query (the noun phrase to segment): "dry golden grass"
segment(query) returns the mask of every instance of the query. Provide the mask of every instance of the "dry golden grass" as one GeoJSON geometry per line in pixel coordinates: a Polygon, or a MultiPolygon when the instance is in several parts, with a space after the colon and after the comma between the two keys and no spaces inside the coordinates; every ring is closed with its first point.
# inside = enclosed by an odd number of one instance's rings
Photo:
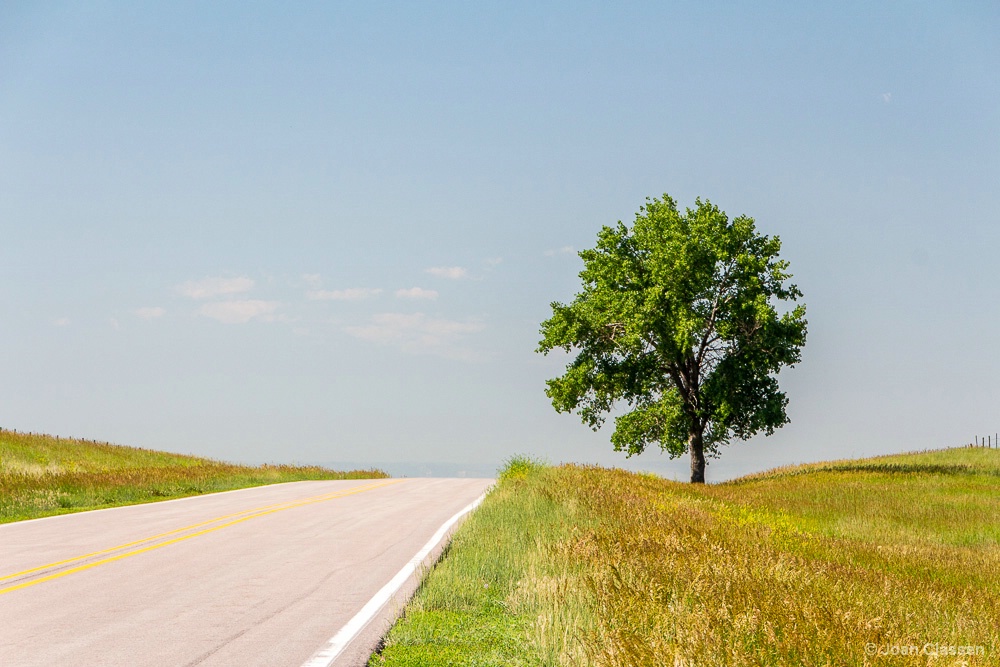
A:
{"type": "MultiPolygon", "coordinates": [[[[386,649],[372,664],[511,664],[632,666],[651,665],[1000,665],[1000,506],[1000,452],[981,450],[949,451],[787,469],[725,484],[698,487],[622,471],[570,466],[539,469],[501,484],[457,536],[454,548],[429,578],[406,619],[389,635],[386,649]],[[457,628],[465,615],[487,625],[492,617],[482,614],[482,600],[502,609],[509,631],[518,633],[516,657],[482,660],[477,651],[493,647],[488,641],[449,654],[448,661],[436,662],[420,624],[424,614],[451,614],[457,628]],[[509,566],[476,567],[469,555],[495,553],[501,543],[509,566]],[[487,591],[494,585],[495,592],[454,605],[448,590],[487,591]]],[[[449,645],[447,636],[438,631],[436,646],[449,645]]]]}
{"type": "Polygon", "coordinates": [[[62,513],[137,503],[280,482],[314,479],[348,479],[386,477],[385,472],[374,470],[340,472],[313,466],[286,466],[282,465],[240,466],[201,458],[109,444],[0,430],[0,523],[62,513]]]}

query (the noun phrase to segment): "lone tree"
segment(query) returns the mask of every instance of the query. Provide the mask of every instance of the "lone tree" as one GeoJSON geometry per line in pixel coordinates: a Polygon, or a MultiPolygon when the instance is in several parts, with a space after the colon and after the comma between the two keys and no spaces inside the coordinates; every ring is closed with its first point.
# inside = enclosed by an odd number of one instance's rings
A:
{"type": "Polygon", "coordinates": [[[717,456],[719,447],[734,438],[744,440],[763,430],[769,435],[789,421],[785,411],[787,400],[775,377],[781,367],[799,362],[806,335],[805,305],[798,305],[779,315],[776,302],[797,300],[803,293],[789,281],[788,262],[778,258],[780,239],[757,233],[753,218],[742,216],[730,221],[724,212],[706,200],[695,199],[695,208],[680,212],[672,198],[665,194],[662,199],[647,199],[630,228],[619,221],[616,227],[601,228],[595,249],[581,251],[583,289],[570,305],[552,302],[553,316],[542,323],[538,352],[546,353],[556,348],[579,352],[561,377],[548,380],[546,392],[558,412],[578,411],[583,422],[598,431],[609,412],[625,405],[632,409],[617,416],[611,441],[615,450],[637,455],[654,441],[673,458],[691,453],[691,482],[704,483],[705,455],[717,456]]]}

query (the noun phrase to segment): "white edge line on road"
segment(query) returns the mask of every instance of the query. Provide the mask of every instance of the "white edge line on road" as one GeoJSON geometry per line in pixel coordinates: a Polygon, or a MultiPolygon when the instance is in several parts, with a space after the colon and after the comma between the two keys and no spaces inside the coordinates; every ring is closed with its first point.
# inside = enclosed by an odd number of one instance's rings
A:
{"type": "Polygon", "coordinates": [[[390,581],[378,591],[368,603],[329,640],[326,645],[305,662],[301,667],[330,667],[342,652],[350,643],[366,626],[403,585],[416,570],[433,549],[442,541],[449,529],[465,515],[477,507],[485,497],[485,492],[474,501],[462,509],[443,524],[427,543],[390,581]]]}

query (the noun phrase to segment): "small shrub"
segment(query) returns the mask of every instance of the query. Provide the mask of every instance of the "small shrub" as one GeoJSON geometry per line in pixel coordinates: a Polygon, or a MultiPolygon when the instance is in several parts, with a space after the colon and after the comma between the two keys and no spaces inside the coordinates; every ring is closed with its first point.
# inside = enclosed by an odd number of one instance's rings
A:
{"type": "Polygon", "coordinates": [[[542,459],[535,458],[527,455],[516,455],[507,459],[498,471],[498,478],[502,481],[510,479],[525,479],[529,476],[549,467],[548,462],[542,459]]]}

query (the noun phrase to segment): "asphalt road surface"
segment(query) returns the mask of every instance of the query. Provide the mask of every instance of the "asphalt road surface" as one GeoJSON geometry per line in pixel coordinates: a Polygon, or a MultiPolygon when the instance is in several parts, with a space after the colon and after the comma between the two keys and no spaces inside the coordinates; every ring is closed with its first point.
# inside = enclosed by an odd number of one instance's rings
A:
{"type": "MultiPolygon", "coordinates": [[[[411,561],[448,520],[480,496],[493,481],[482,479],[396,479],[290,483],[191,498],[0,525],[0,665],[7,667],[126,667],[149,666],[300,667],[315,658],[347,624],[364,628],[341,652],[334,665],[362,665],[417,583],[414,575],[369,623],[355,617],[411,561]]],[[[423,562],[429,563],[441,551],[438,545],[423,562]]]]}

